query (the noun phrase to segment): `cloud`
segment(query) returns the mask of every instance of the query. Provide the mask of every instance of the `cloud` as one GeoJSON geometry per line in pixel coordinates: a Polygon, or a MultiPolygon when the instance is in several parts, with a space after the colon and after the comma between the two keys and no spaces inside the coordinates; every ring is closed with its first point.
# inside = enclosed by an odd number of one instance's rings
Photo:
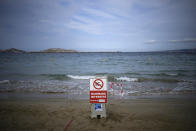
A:
{"type": "Polygon", "coordinates": [[[159,40],[150,40],[143,42],[146,43],[150,44],[159,43],[196,43],[196,38],[191,38],[193,39],[187,38],[186,39],[172,40],[165,40],[161,41],[159,40]]]}
{"type": "Polygon", "coordinates": [[[106,18],[111,19],[117,18],[115,16],[109,13],[104,12],[100,10],[89,8],[83,8],[83,12],[84,11],[89,14],[97,16],[106,18]]]}
{"type": "MultiPolygon", "coordinates": [[[[149,46],[143,43],[145,40],[149,40],[144,43],[195,43],[196,39],[182,39],[188,37],[192,38],[196,38],[196,32],[195,28],[196,16],[194,12],[196,11],[194,0],[180,0],[182,1],[173,0],[117,0],[54,0],[31,1],[25,0],[4,0],[0,2],[0,29],[1,43],[7,43],[6,45],[10,46],[15,43],[23,43],[24,46],[28,46],[24,43],[37,43],[42,45],[43,39],[48,40],[47,43],[62,43],[62,47],[67,45],[63,43],[74,43],[80,45],[81,42],[83,47],[99,41],[101,43],[110,45],[112,48],[115,42],[117,47],[121,47],[124,43],[127,49],[134,50],[144,49],[149,50],[149,46]],[[173,39],[178,38],[180,39],[173,39]]],[[[150,50],[158,50],[164,46],[169,48],[169,44],[162,45],[157,44],[155,47],[154,44],[150,50]]],[[[181,46],[182,48],[196,45],[190,44],[174,44],[171,46],[178,48],[181,46]]],[[[74,45],[71,44],[70,47],[74,45]]]]}
{"type": "Polygon", "coordinates": [[[86,32],[93,34],[97,34],[98,35],[103,34],[101,30],[100,25],[96,23],[83,23],[75,21],[72,21],[66,26],[73,29],[75,29],[86,32]]]}
{"type": "Polygon", "coordinates": [[[87,33],[99,35],[111,32],[112,31],[108,31],[112,28],[110,27],[113,26],[117,24],[116,22],[119,21],[119,18],[116,16],[107,12],[105,12],[101,10],[90,8],[82,8],[81,10],[74,15],[72,17],[69,23],[66,23],[67,28],[80,30],[81,31],[87,32],[87,33]]]}
{"type": "Polygon", "coordinates": [[[67,24],[65,24],[67,28],[75,29],[89,33],[98,35],[99,34],[103,34],[101,30],[101,24],[98,22],[97,22],[94,20],[84,16],[80,16],[76,15],[77,16],[73,16],[71,21],[67,24]]]}
{"type": "Polygon", "coordinates": [[[94,23],[97,22],[87,17],[81,16],[75,15],[77,16],[73,16],[72,19],[72,20],[76,21],[75,20],[80,22],[88,24],[90,23],[94,23]]]}
{"type": "Polygon", "coordinates": [[[153,40],[149,40],[144,42],[145,43],[149,43],[150,44],[159,42],[160,41],[153,40]]]}

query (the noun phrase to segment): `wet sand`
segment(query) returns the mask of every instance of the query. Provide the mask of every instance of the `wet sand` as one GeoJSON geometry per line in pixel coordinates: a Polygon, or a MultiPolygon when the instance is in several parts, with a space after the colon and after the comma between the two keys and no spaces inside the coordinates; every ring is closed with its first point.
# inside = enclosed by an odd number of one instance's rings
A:
{"type": "Polygon", "coordinates": [[[69,123],[71,119],[73,121],[67,129],[67,131],[148,131],[146,130],[155,131],[196,131],[196,103],[195,99],[132,99],[123,101],[119,100],[111,100],[109,104],[107,105],[108,117],[107,119],[90,119],[90,105],[88,100],[74,100],[56,99],[51,99],[29,100],[0,100],[0,130],[5,131],[63,131],[67,123],[69,123]]]}

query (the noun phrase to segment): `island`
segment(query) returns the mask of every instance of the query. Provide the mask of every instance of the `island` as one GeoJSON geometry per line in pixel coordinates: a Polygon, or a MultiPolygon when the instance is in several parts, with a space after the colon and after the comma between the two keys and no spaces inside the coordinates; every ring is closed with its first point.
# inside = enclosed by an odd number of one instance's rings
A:
{"type": "Polygon", "coordinates": [[[1,50],[0,49],[0,53],[26,53],[26,51],[17,49],[15,48],[9,48],[11,49],[1,50]]]}
{"type": "Polygon", "coordinates": [[[50,48],[42,51],[40,51],[38,52],[45,53],[74,53],[78,52],[75,50],[69,50],[61,48],[50,48]]]}
{"type": "Polygon", "coordinates": [[[11,49],[1,50],[0,49],[0,53],[75,53],[78,51],[74,50],[70,50],[59,48],[50,48],[45,50],[39,51],[33,51],[29,52],[22,50],[14,48],[9,48],[11,49]]]}

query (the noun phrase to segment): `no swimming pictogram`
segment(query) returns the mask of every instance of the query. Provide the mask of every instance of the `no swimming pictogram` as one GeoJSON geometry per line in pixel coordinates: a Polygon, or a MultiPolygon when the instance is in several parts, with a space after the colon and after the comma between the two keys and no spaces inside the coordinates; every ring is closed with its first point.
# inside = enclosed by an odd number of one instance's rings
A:
{"type": "Polygon", "coordinates": [[[96,79],[93,83],[94,88],[97,89],[101,89],[102,88],[104,84],[102,80],[100,79],[96,79]]]}

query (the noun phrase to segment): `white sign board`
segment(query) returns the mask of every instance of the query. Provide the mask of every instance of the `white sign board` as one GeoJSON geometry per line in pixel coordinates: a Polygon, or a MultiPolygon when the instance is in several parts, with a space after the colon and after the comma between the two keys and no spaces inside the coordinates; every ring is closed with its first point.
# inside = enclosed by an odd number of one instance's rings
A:
{"type": "Polygon", "coordinates": [[[90,91],[107,91],[107,79],[105,78],[94,78],[90,79],[90,91]]]}
{"type": "Polygon", "coordinates": [[[107,79],[105,78],[92,78],[94,79],[90,79],[90,103],[107,103],[107,79]]]}

